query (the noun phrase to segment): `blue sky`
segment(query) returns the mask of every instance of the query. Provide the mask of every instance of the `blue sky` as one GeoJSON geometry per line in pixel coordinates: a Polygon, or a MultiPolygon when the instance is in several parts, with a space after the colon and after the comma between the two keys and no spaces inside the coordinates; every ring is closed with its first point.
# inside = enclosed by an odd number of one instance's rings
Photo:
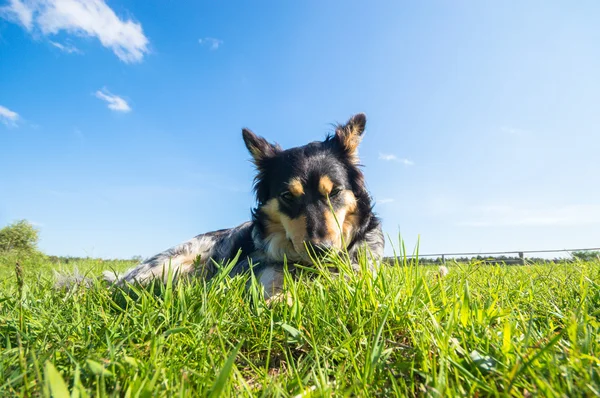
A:
{"type": "Polygon", "coordinates": [[[202,232],[239,224],[250,217],[252,168],[240,134],[244,125],[287,148],[323,138],[333,123],[343,121],[358,111],[368,114],[367,130],[360,152],[368,184],[386,232],[396,239],[399,230],[410,247],[420,234],[420,252],[491,251],[600,246],[600,131],[600,4],[596,2],[513,1],[499,2],[363,2],[341,1],[263,2],[201,2],[66,0],[11,0],[0,3],[0,226],[24,217],[41,228],[41,249],[50,254],[113,257],[147,256],[202,232]]]}

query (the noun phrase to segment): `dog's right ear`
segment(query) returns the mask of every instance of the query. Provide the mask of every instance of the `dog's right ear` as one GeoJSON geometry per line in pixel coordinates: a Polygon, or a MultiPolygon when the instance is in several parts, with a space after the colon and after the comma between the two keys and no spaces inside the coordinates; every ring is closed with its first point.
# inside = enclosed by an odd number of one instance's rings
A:
{"type": "Polygon", "coordinates": [[[355,115],[344,125],[338,125],[335,132],[335,138],[337,142],[353,163],[358,163],[358,147],[361,141],[366,125],[366,116],[363,112],[355,115]]]}
{"type": "Polygon", "coordinates": [[[278,145],[274,145],[270,143],[265,139],[253,133],[251,130],[244,128],[242,131],[243,138],[246,146],[253,158],[254,163],[258,167],[260,167],[261,162],[269,158],[273,157],[283,149],[278,145]]]}

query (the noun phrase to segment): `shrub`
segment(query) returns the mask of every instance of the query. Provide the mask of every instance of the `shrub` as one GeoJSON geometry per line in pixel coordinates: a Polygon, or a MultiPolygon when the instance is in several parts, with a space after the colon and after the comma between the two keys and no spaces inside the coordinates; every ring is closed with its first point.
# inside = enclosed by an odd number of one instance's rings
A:
{"type": "Polygon", "coordinates": [[[19,220],[1,229],[0,230],[0,253],[16,252],[27,253],[36,253],[39,236],[39,230],[26,220],[19,220]]]}
{"type": "Polygon", "coordinates": [[[591,261],[596,260],[600,258],[600,251],[577,251],[572,253],[573,256],[578,259],[584,261],[591,261]]]}

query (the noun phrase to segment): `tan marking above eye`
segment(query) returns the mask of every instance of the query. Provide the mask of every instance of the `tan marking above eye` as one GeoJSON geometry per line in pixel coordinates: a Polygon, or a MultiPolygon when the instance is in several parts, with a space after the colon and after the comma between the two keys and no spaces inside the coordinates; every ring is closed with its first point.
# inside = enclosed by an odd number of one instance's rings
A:
{"type": "Polygon", "coordinates": [[[288,189],[291,194],[297,197],[298,197],[304,194],[304,190],[303,186],[301,182],[298,178],[292,178],[288,183],[288,189]]]}
{"type": "Polygon", "coordinates": [[[333,183],[330,178],[326,175],[325,175],[320,178],[319,183],[319,192],[324,196],[328,196],[331,192],[333,188],[333,183]]]}

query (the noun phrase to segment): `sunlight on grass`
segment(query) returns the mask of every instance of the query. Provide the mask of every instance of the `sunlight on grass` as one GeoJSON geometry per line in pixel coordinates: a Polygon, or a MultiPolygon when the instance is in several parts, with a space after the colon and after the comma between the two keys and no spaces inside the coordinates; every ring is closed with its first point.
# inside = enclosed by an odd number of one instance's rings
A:
{"type": "MultiPolygon", "coordinates": [[[[523,266],[493,266],[480,263],[449,264],[449,275],[440,277],[437,267],[417,265],[400,256],[393,266],[382,266],[376,275],[369,274],[364,257],[359,274],[352,271],[340,258],[304,271],[295,278],[286,275],[285,299],[265,302],[256,282],[247,287],[244,277],[231,278],[220,275],[210,282],[195,281],[166,286],[134,287],[126,294],[107,289],[101,282],[90,288],[58,292],[53,289],[52,264],[41,258],[21,262],[26,277],[20,299],[12,259],[2,259],[0,272],[0,395],[63,395],[66,387],[74,396],[251,396],[265,394],[269,396],[369,396],[412,395],[447,396],[500,395],[582,396],[600,394],[600,289],[600,261],[576,262],[523,266]],[[325,267],[335,265],[342,275],[332,275],[325,267]]],[[[76,264],[81,272],[99,276],[103,269],[125,269],[131,262],[104,262],[83,259],[76,264]]]]}

